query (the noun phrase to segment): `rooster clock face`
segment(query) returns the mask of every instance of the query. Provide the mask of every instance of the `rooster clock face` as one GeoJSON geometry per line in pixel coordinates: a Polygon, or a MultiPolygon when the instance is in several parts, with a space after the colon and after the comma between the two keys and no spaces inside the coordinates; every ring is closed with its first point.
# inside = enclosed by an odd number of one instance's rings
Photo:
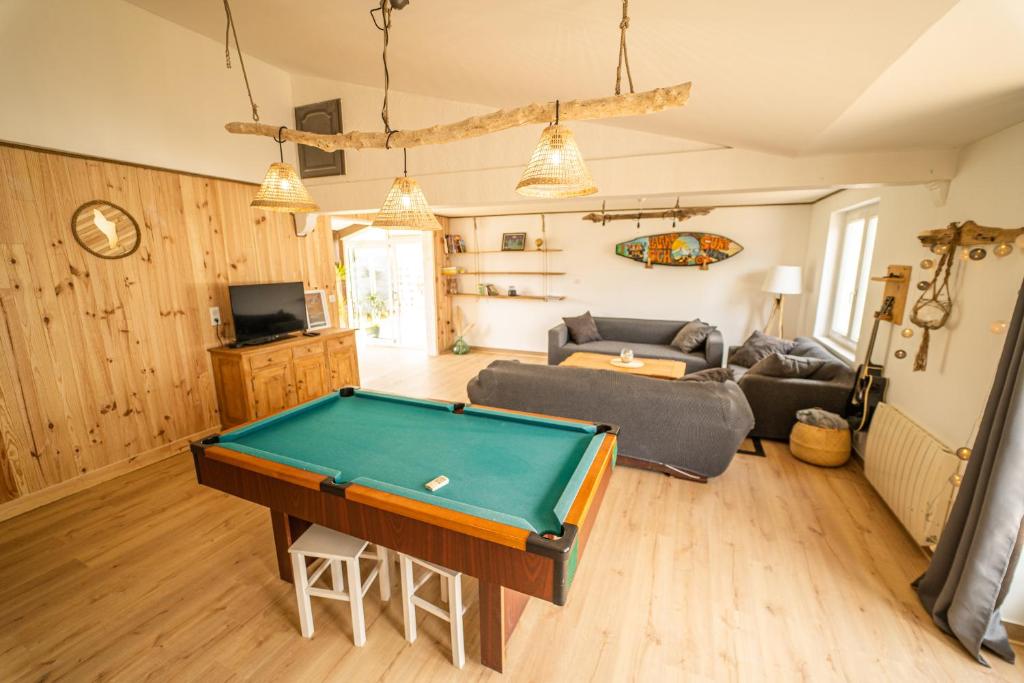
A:
{"type": "Polygon", "coordinates": [[[88,252],[101,258],[112,259],[122,258],[131,254],[138,248],[140,240],[140,230],[134,218],[123,209],[107,201],[98,200],[85,203],[77,209],[72,218],[71,227],[76,241],[88,252]]]}

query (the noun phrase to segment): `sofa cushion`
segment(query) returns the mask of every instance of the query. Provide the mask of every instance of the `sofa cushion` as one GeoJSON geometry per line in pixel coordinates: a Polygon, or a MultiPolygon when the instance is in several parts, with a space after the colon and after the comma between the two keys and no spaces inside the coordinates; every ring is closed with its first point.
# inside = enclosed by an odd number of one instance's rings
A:
{"type": "Polygon", "coordinates": [[[687,364],[686,372],[688,373],[708,368],[708,362],[706,357],[698,353],[685,353],[673,347],[665,345],[627,342],[606,339],[584,344],[565,344],[565,350],[571,352],[583,351],[587,352],[618,356],[623,347],[632,349],[636,358],[648,358],[683,361],[687,364]]]}
{"type": "Polygon", "coordinates": [[[760,331],[755,330],[744,343],[733,355],[729,363],[748,367],[752,367],[759,361],[773,353],[787,354],[796,346],[796,342],[782,339],[765,334],[760,331]]]}
{"type": "Polygon", "coordinates": [[[688,322],[681,328],[670,343],[670,345],[685,353],[691,352],[702,346],[710,334],[714,327],[697,319],[688,322]]]}
{"type": "Polygon", "coordinates": [[[588,311],[579,316],[563,318],[572,341],[577,344],[584,344],[590,342],[599,341],[602,339],[591,313],[588,311]]]}
{"type": "Polygon", "coordinates": [[[692,373],[685,376],[677,381],[712,382],[716,382],[735,381],[735,376],[733,370],[726,367],[717,367],[715,368],[709,368],[692,373]]]}
{"type": "Polygon", "coordinates": [[[793,378],[809,378],[822,367],[827,361],[817,358],[806,356],[786,355],[775,352],[762,359],[749,369],[748,375],[762,375],[774,377],[793,378]]]}

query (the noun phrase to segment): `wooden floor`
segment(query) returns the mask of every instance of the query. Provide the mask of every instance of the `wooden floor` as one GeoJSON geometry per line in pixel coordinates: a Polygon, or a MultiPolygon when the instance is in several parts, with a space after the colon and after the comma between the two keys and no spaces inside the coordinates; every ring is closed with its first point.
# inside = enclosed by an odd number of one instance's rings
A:
{"type": "MultiPolygon", "coordinates": [[[[398,600],[381,610],[375,589],[367,596],[368,645],[353,648],[346,605],[327,601],[314,602],[315,639],[300,638],[292,588],[278,579],[266,509],[196,485],[189,456],[184,454],[0,524],[0,680],[185,680],[368,681],[372,680],[643,681],[813,680],[902,681],[1022,680],[1022,672],[991,656],[992,670],[979,666],[929,623],[909,585],[927,564],[855,468],[821,470],[794,461],[782,445],[767,443],[768,458],[740,455],[723,477],[702,486],[639,470],[619,468],[613,477],[598,523],[565,608],[532,600],[511,642],[504,677],[479,666],[475,582],[467,581],[467,667],[461,673],[450,666],[447,625],[424,616],[416,644],[404,643],[398,600]]],[[[369,387],[437,398],[465,399],[465,382],[498,355],[478,353],[429,359],[407,352],[380,349],[363,352],[363,384],[369,387]]]]}

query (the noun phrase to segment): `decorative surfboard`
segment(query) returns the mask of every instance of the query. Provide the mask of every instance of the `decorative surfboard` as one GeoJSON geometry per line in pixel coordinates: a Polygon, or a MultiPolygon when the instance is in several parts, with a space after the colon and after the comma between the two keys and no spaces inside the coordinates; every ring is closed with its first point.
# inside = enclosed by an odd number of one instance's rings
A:
{"type": "Polygon", "coordinates": [[[702,270],[707,270],[709,265],[727,259],[742,251],[743,247],[729,238],[717,234],[692,232],[674,232],[641,237],[619,243],[615,247],[615,254],[643,263],[648,267],[655,265],[680,266],[697,266],[702,270]]]}

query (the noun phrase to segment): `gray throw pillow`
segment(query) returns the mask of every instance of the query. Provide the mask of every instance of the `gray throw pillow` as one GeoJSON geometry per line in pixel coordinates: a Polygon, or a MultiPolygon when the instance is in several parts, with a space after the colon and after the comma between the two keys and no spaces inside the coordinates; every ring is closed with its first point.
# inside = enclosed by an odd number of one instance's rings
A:
{"type": "Polygon", "coordinates": [[[598,331],[596,324],[589,310],[581,316],[562,318],[568,329],[570,338],[574,344],[582,344],[594,341],[600,341],[602,338],[598,331]]]}
{"type": "Polygon", "coordinates": [[[808,378],[824,365],[826,361],[815,358],[780,354],[776,352],[762,359],[748,370],[747,375],[760,375],[785,378],[808,378]]]}
{"type": "Polygon", "coordinates": [[[759,361],[773,353],[787,354],[795,347],[796,342],[768,335],[758,331],[754,331],[743,344],[729,359],[729,363],[751,368],[759,361]]]}
{"type": "Polygon", "coordinates": [[[723,367],[716,367],[699,371],[686,375],[677,381],[707,382],[716,382],[735,381],[734,373],[731,368],[723,367]]]}
{"type": "Polygon", "coordinates": [[[691,352],[700,347],[707,339],[714,327],[697,319],[688,322],[680,329],[670,343],[670,345],[685,353],[691,352]]]}

